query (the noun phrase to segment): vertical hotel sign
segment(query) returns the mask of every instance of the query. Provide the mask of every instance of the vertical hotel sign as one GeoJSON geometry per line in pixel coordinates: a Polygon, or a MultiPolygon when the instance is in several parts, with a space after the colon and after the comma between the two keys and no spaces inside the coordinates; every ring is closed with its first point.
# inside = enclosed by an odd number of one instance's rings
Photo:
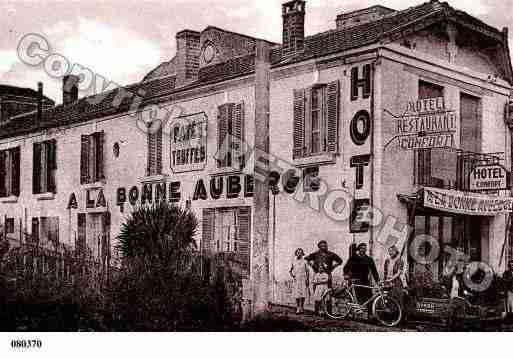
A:
{"type": "Polygon", "coordinates": [[[171,169],[176,173],[200,170],[205,169],[207,154],[207,129],[208,119],[205,113],[201,112],[196,114],[181,116],[175,119],[171,128],[171,148],[170,155],[171,169]]]}

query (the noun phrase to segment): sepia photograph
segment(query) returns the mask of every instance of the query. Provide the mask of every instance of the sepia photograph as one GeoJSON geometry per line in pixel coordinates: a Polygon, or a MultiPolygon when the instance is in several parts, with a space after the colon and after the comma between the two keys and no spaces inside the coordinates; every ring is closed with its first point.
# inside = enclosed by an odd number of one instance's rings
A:
{"type": "Polygon", "coordinates": [[[415,333],[496,333],[513,331],[513,70],[510,50],[513,0],[493,0],[376,0],[232,0],[70,1],[0,0],[0,328],[10,352],[44,349],[46,333],[193,333],[201,338],[202,333],[325,333],[400,334],[404,338],[415,333]]]}

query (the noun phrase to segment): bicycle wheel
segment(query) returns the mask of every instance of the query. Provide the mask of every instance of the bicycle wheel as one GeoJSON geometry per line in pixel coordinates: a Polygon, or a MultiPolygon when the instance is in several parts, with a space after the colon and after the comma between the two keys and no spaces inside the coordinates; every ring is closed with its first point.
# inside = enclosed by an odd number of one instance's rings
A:
{"type": "Polygon", "coordinates": [[[373,304],[372,308],[372,312],[375,318],[383,325],[389,327],[395,327],[401,322],[402,318],[402,308],[399,302],[394,298],[390,296],[378,296],[373,304]]]}
{"type": "Polygon", "coordinates": [[[338,290],[336,291],[332,289],[327,292],[323,295],[322,301],[328,317],[339,320],[347,317],[351,311],[351,304],[353,303],[353,299],[351,295],[347,289],[338,290]]]}

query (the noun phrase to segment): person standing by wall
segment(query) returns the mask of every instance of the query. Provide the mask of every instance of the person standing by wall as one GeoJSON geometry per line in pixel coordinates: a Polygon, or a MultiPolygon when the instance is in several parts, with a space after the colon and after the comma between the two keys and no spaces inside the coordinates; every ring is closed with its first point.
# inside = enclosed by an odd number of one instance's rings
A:
{"type": "Polygon", "coordinates": [[[405,264],[403,258],[402,258],[398,249],[396,246],[391,246],[388,250],[389,258],[386,259],[384,265],[384,281],[392,286],[392,295],[396,296],[400,301],[401,305],[404,305],[405,291],[408,287],[406,278],[405,269],[405,264]]]}
{"type": "Polygon", "coordinates": [[[502,277],[502,280],[506,297],[506,317],[510,320],[513,316],[513,260],[508,261],[508,266],[502,277]]]}
{"type": "MultiPolygon", "coordinates": [[[[332,278],[332,274],[335,269],[343,263],[342,259],[336,254],[328,250],[328,246],[327,242],[323,240],[318,243],[318,251],[315,252],[305,257],[305,259],[313,270],[315,274],[321,273],[322,272],[327,274],[328,278],[328,282],[327,284],[328,288],[332,288],[333,279],[332,278]]],[[[320,301],[315,301],[315,313],[318,314],[320,306],[320,301]]],[[[328,310],[330,308],[324,308],[328,310]]]]}
{"type": "MultiPolygon", "coordinates": [[[[354,284],[366,286],[370,286],[370,274],[377,284],[379,281],[379,275],[374,260],[366,254],[367,250],[367,245],[364,243],[360,243],[357,248],[356,255],[351,257],[344,267],[344,276],[346,280],[353,280],[354,284]]],[[[372,290],[369,288],[356,287],[356,293],[359,303],[363,303],[369,299],[372,295],[372,290]]]]}
{"type": "Polygon", "coordinates": [[[302,248],[298,248],[295,252],[295,257],[292,264],[289,272],[293,280],[293,295],[296,301],[297,310],[296,311],[297,314],[303,314],[305,301],[309,286],[309,272],[308,268],[307,263],[304,258],[304,252],[302,248]]]}

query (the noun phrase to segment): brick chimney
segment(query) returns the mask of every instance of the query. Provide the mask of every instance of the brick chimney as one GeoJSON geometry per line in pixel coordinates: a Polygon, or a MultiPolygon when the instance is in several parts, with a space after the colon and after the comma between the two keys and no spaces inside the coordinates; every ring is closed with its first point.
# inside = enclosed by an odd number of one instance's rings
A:
{"type": "Polygon", "coordinates": [[[62,89],[63,93],[63,105],[67,105],[74,102],[78,100],[78,84],[80,81],[80,77],[76,75],[67,75],[63,77],[63,85],[62,89]]]}
{"type": "Polygon", "coordinates": [[[284,55],[296,53],[304,51],[305,27],[305,13],[306,1],[298,0],[294,0],[283,4],[282,7],[283,29],[282,40],[284,55]]]}
{"type": "Polygon", "coordinates": [[[36,126],[38,126],[40,125],[42,120],[43,104],[43,84],[42,82],[38,82],[38,88],[37,107],[36,126]]]}
{"type": "Polygon", "coordinates": [[[183,30],[176,34],[177,45],[176,66],[176,86],[178,87],[197,80],[199,69],[200,47],[200,33],[192,30],[183,30]]]}

